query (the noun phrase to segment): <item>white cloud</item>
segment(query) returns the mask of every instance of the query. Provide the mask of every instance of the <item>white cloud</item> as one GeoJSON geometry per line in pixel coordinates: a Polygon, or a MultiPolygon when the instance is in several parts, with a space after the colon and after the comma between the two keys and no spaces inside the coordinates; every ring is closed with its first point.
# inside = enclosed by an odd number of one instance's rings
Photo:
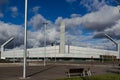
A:
{"type": "Polygon", "coordinates": [[[99,10],[99,11],[89,13],[85,15],[80,17],[81,16],[76,17],[68,18],[63,19],[62,17],[58,17],[56,20],[55,24],[60,24],[62,20],[63,21],[65,22],[67,27],[71,27],[80,26],[81,24],[87,29],[91,29],[97,31],[103,30],[109,27],[112,27],[115,23],[116,25],[116,22],[120,17],[119,11],[117,7],[113,7],[105,5],[106,6],[101,7],[99,10]]]}
{"type": "MultiPolygon", "coordinates": [[[[71,28],[71,27],[75,28],[76,27],[80,27],[81,25],[81,23],[84,28],[89,30],[89,29],[93,31],[94,35],[90,36],[92,37],[94,36],[95,38],[96,34],[100,34],[100,35],[97,36],[101,36],[102,31],[103,32],[105,32],[111,35],[112,35],[112,37],[120,38],[119,35],[120,37],[120,27],[119,29],[120,21],[120,16],[118,8],[116,7],[105,5],[101,7],[100,7],[98,11],[92,12],[87,14],[83,16],[82,16],[67,18],[58,17],[55,22],[56,25],[59,25],[63,20],[65,23],[67,28],[71,28]]],[[[77,40],[72,44],[84,44],[80,42],[79,43],[80,39],[84,39],[82,38],[78,38],[78,36],[73,36],[75,35],[71,36],[73,38],[75,38],[73,40],[77,39],[79,40],[77,40]]],[[[93,40],[94,43],[90,43],[89,41],[87,42],[89,45],[90,46],[96,46],[93,44],[95,43],[93,40]]],[[[100,47],[102,48],[104,47],[103,43],[102,42],[100,47]]],[[[98,44],[97,46],[98,48],[100,44],[98,44]]],[[[86,37],[88,36],[83,36],[86,37]]],[[[109,43],[111,46],[110,42],[109,43]]],[[[80,36],[82,36],[81,34],[80,36]]],[[[87,39],[89,40],[91,39],[87,39]]]]}
{"type": "Polygon", "coordinates": [[[40,8],[41,7],[37,6],[32,8],[32,12],[37,13],[38,13],[38,12],[40,8]]]}
{"type": "Polygon", "coordinates": [[[83,25],[87,28],[98,30],[102,30],[108,27],[111,27],[114,23],[115,25],[115,23],[120,17],[120,15],[118,9],[116,7],[104,6],[102,7],[101,7],[99,11],[91,13],[90,13],[86,15],[82,18],[83,20],[82,21],[83,25]]]}
{"type": "Polygon", "coordinates": [[[80,26],[81,22],[81,17],[77,17],[73,18],[75,17],[71,18],[67,18],[63,19],[62,17],[58,17],[55,22],[56,25],[61,25],[59,24],[63,21],[65,23],[66,27],[73,27],[80,26]]]}
{"type": "Polygon", "coordinates": [[[71,14],[71,18],[80,17],[82,15],[78,14],[71,14]]]}
{"type": "Polygon", "coordinates": [[[16,6],[15,7],[11,7],[11,11],[13,12],[17,12],[18,10],[16,6]]]}
{"type": "MultiPolygon", "coordinates": [[[[34,30],[32,31],[28,31],[28,46],[31,47],[37,47],[43,45],[44,37],[44,32],[43,28],[44,28],[43,24],[44,22],[48,22],[49,24],[47,26],[47,42],[54,41],[59,38],[59,26],[62,21],[64,21],[66,25],[66,29],[67,28],[81,27],[81,23],[83,27],[87,29],[92,29],[94,33],[95,31],[96,33],[104,31],[107,32],[114,32],[116,36],[117,35],[119,36],[119,22],[120,15],[118,9],[118,8],[105,5],[105,6],[100,7],[98,11],[89,13],[83,16],[81,16],[78,14],[72,14],[70,18],[66,18],[58,17],[55,22],[56,23],[53,23],[50,21],[46,19],[40,14],[36,14],[31,18],[29,22],[29,26],[33,27],[34,30]],[[114,31],[115,29],[115,33],[114,31]]],[[[23,39],[24,31],[21,25],[17,25],[1,22],[0,23],[0,39],[1,37],[2,41],[8,39],[8,37],[15,35],[15,37],[19,37],[18,38],[17,44],[18,42],[20,47],[21,46],[23,45],[23,41],[21,44],[21,42],[23,39]],[[5,26],[7,27],[4,27],[5,26]],[[20,39],[22,40],[19,40],[20,39]]],[[[73,30],[73,32],[71,32],[71,35],[67,30],[67,37],[69,37],[71,38],[73,42],[72,43],[73,45],[77,45],[79,44],[83,46],[95,46],[94,41],[92,43],[92,39],[93,35],[88,35],[86,36],[82,35],[82,32],[80,28],[77,29],[79,30],[73,30]],[[91,39],[91,42],[88,42],[90,41],[91,39]],[[89,41],[87,41],[88,39],[89,41]],[[77,33],[79,34],[76,34],[77,33]],[[89,45],[86,45],[87,44],[89,45]]],[[[18,10],[14,10],[12,11],[16,11],[18,10]]],[[[102,42],[101,44],[103,45],[102,42]]],[[[98,46],[100,45],[99,43],[98,46]]]]}
{"type": "Polygon", "coordinates": [[[59,38],[59,33],[56,29],[55,27],[48,29],[47,32],[48,40],[53,41],[54,41],[59,38]]]}
{"type": "Polygon", "coordinates": [[[18,9],[15,5],[14,7],[11,7],[10,9],[12,13],[11,14],[12,17],[14,18],[18,16],[18,9]]]}
{"type": "Polygon", "coordinates": [[[31,19],[30,18],[29,25],[33,26],[34,29],[39,29],[44,25],[42,24],[46,22],[50,23],[50,21],[46,20],[42,15],[38,14],[34,15],[31,19]]]}
{"type": "MultiPolygon", "coordinates": [[[[0,41],[1,41],[0,45],[4,42],[11,37],[15,36],[13,37],[15,37],[15,41],[16,49],[21,48],[22,48],[23,44],[24,40],[23,42],[24,36],[24,29],[22,25],[17,25],[9,23],[7,23],[0,21],[0,41]]],[[[27,35],[28,41],[27,39],[28,45],[27,43],[28,47],[36,47],[43,46],[44,36],[44,31],[43,29],[39,29],[40,24],[38,23],[42,21],[40,20],[44,21],[48,21],[45,19],[39,14],[36,15],[29,21],[33,24],[31,25],[37,29],[34,31],[27,31],[28,33],[28,37],[27,35]],[[38,21],[37,23],[35,22],[38,21]]],[[[46,30],[47,34],[47,42],[54,41],[58,38],[59,34],[59,33],[55,25],[54,25],[51,24],[47,26],[47,32],[46,30]]],[[[8,47],[11,48],[12,44],[11,46],[8,47]]],[[[41,22],[42,26],[43,26],[43,25],[41,22]]]]}
{"type": "Polygon", "coordinates": [[[23,31],[24,31],[21,25],[16,25],[8,23],[3,23],[5,22],[0,21],[0,41],[1,41],[0,45],[4,43],[2,42],[4,42],[11,37],[15,37],[16,43],[16,45],[20,46],[23,42],[21,41],[23,41],[23,37],[24,33],[23,31]]]}
{"type": "Polygon", "coordinates": [[[84,1],[86,0],[81,0],[80,3],[80,5],[82,5],[88,9],[88,11],[95,11],[100,9],[98,8],[100,8],[105,5],[106,5],[106,4],[105,0],[90,0],[84,1]]]}

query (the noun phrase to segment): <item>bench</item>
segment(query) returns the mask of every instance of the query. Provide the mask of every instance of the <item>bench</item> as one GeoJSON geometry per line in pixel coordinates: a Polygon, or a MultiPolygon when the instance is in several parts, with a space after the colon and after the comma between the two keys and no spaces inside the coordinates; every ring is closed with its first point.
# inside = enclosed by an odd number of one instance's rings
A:
{"type": "Polygon", "coordinates": [[[67,74],[70,79],[70,76],[74,75],[85,76],[85,72],[84,68],[71,68],[73,69],[69,69],[69,72],[68,70],[67,74]]]}

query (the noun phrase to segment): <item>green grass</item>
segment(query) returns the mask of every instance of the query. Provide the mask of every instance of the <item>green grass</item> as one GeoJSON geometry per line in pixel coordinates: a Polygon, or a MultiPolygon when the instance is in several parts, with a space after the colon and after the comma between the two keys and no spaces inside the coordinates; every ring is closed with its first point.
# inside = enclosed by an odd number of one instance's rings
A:
{"type": "Polygon", "coordinates": [[[56,79],[59,80],[120,80],[120,74],[108,74],[104,75],[101,75],[93,76],[79,77],[68,78],[60,79],[56,79]]]}
{"type": "Polygon", "coordinates": [[[82,78],[78,77],[72,77],[74,78],[70,78],[58,79],[56,80],[84,80],[82,78]]]}

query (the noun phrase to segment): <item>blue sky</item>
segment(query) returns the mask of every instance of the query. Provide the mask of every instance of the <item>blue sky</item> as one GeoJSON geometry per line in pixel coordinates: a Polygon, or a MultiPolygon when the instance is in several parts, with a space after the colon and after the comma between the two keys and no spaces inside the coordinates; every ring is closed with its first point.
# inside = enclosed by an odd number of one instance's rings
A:
{"type": "MultiPolygon", "coordinates": [[[[107,49],[115,49],[115,45],[110,41],[104,37],[103,33],[106,33],[112,37],[117,41],[120,42],[119,40],[120,36],[120,26],[119,28],[120,22],[119,3],[114,0],[28,0],[28,47],[30,48],[35,47],[39,47],[43,45],[44,37],[44,33],[43,29],[44,27],[42,23],[44,22],[48,22],[47,29],[47,40],[48,46],[51,42],[55,42],[55,41],[59,42],[59,28],[60,24],[63,20],[66,26],[66,45],[68,40],[70,41],[71,45],[78,46],[89,47],[107,49]]],[[[15,48],[21,48],[23,47],[24,29],[24,0],[5,0],[0,2],[0,45],[6,41],[6,40],[12,36],[16,37],[15,38],[14,42],[15,48]]],[[[8,47],[12,47],[12,45],[13,41],[8,47]]]]}

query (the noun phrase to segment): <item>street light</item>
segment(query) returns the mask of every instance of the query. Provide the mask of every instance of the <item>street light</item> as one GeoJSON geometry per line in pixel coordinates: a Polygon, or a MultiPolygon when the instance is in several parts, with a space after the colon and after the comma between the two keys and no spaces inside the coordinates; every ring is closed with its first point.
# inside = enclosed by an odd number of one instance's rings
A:
{"type": "Polygon", "coordinates": [[[44,27],[44,66],[46,66],[46,28],[48,23],[46,22],[43,23],[44,27]]]}
{"type": "Polygon", "coordinates": [[[24,19],[25,23],[24,21],[25,26],[24,33],[24,57],[23,70],[23,79],[26,79],[26,67],[27,59],[26,61],[27,51],[27,12],[28,8],[27,10],[28,2],[29,1],[25,0],[25,21],[24,19]]]}

